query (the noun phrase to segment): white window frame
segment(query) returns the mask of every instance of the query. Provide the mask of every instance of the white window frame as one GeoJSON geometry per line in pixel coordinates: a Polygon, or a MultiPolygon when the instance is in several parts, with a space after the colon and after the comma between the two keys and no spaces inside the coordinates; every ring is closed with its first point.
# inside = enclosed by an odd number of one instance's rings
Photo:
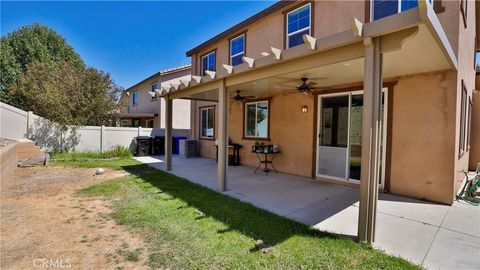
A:
{"type": "Polygon", "coordinates": [[[132,106],[138,106],[139,100],[139,95],[138,91],[134,91],[136,92],[133,92],[132,97],[132,106]],[[135,104],[135,95],[137,98],[136,97],[137,101],[135,104]]]}
{"type": "Polygon", "coordinates": [[[154,92],[156,88],[157,90],[158,88],[158,82],[155,82],[151,84],[151,91],[154,92]],[[153,88],[154,84],[156,86],[157,87],[153,88]]]}
{"type": "MultiPolygon", "coordinates": [[[[208,139],[213,140],[215,137],[215,107],[213,106],[207,106],[209,107],[204,107],[200,108],[200,138],[203,139],[208,139]],[[204,136],[203,135],[203,125],[202,127],[203,121],[203,111],[207,111],[207,115],[208,115],[208,110],[212,110],[213,112],[213,132],[212,137],[204,136]]],[[[206,122],[206,123],[208,127],[208,118],[207,116],[206,122]]]]}
{"type": "Polygon", "coordinates": [[[286,36],[286,47],[287,49],[290,48],[289,41],[289,37],[298,33],[306,30],[307,28],[309,31],[309,35],[311,35],[312,17],[312,7],[310,3],[309,3],[295,9],[291,11],[286,14],[286,18],[285,22],[286,22],[285,28],[286,36]],[[304,6],[309,6],[309,26],[298,30],[291,33],[288,33],[289,15],[290,14],[300,9],[306,7],[304,6]]]}
{"type": "MultiPolygon", "coordinates": [[[[155,92],[155,89],[158,89],[158,82],[153,82],[155,83],[152,83],[150,88],[151,90],[151,92],[155,92]],[[155,88],[153,87],[155,84],[155,88]]],[[[153,101],[157,100],[157,99],[156,95],[155,95],[151,97],[151,101],[153,101]]]]}
{"type": "Polygon", "coordinates": [[[203,68],[203,59],[206,58],[207,60],[207,67],[209,66],[209,62],[208,62],[209,60],[208,56],[212,54],[214,54],[215,56],[215,63],[216,61],[216,57],[215,51],[216,50],[212,51],[202,56],[201,59],[200,63],[201,73],[202,76],[205,75],[205,70],[203,68]]]}
{"type": "Polygon", "coordinates": [[[242,54],[245,56],[245,52],[246,38],[245,34],[242,34],[230,40],[230,65],[232,65],[232,58],[233,58],[242,54]],[[243,50],[240,52],[234,55],[232,55],[232,47],[233,41],[237,40],[238,39],[240,38],[243,37],[243,50]]]}
{"type": "MultiPolygon", "coordinates": [[[[374,20],[374,0],[371,0],[370,3],[370,22],[373,22],[374,20]]],[[[397,14],[402,12],[401,8],[401,4],[402,0],[398,0],[398,6],[397,11],[396,15],[397,14]]],[[[431,0],[430,3],[430,5],[433,5],[434,0],[431,0]]]]}
{"type": "MultiPolygon", "coordinates": [[[[256,101],[248,102],[244,103],[244,138],[251,138],[256,139],[254,138],[263,139],[268,139],[270,134],[269,135],[270,117],[270,101],[268,100],[260,100],[256,101]],[[247,107],[248,105],[255,104],[257,109],[259,103],[264,103],[266,102],[267,104],[267,132],[266,136],[247,135],[247,128],[248,112],[247,107]]],[[[258,118],[257,110],[255,110],[255,124],[257,121],[257,116],[258,118]]],[[[253,133],[257,134],[257,126],[255,128],[255,132],[253,133]]]]}

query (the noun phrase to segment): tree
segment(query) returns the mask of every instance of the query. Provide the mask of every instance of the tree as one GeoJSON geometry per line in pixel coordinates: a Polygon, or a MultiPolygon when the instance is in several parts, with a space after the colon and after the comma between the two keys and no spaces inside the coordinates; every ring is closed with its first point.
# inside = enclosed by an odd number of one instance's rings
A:
{"type": "Polygon", "coordinates": [[[99,71],[94,68],[84,68],[73,65],[69,62],[64,61],[54,64],[35,61],[29,65],[26,72],[20,76],[17,83],[13,85],[9,88],[9,93],[14,103],[19,105],[19,107],[28,109],[43,117],[56,122],[63,126],[70,125],[109,125],[115,118],[117,110],[117,106],[115,98],[122,89],[115,85],[109,74],[99,71]]]}
{"type": "Polygon", "coordinates": [[[116,85],[109,74],[91,67],[86,67],[83,61],[65,39],[49,28],[38,24],[28,25],[1,38],[0,43],[1,48],[0,63],[0,100],[27,111],[31,111],[47,119],[57,122],[63,126],[70,125],[109,125],[115,120],[117,111],[116,96],[123,89],[116,85]]]}
{"type": "MultiPolygon", "coordinates": [[[[24,26],[17,30],[6,35],[0,39],[0,72],[2,76],[0,78],[0,100],[9,102],[8,88],[13,84],[17,83],[21,75],[25,73],[29,65],[33,62],[37,61],[43,63],[57,63],[61,61],[66,61],[78,67],[84,67],[84,62],[80,57],[66,41],[63,37],[59,35],[54,31],[47,27],[39,24],[31,24],[33,25],[24,26]]],[[[18,104],[11,104],[15,106],[18,104]]]]}

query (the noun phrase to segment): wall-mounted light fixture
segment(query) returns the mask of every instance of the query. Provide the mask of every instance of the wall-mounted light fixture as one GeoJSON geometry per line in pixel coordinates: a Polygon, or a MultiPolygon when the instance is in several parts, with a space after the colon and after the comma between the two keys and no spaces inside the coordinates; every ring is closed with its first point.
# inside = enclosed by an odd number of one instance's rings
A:
{"type": "Polygon", "coordinates": [[[305,113],[309,112],[308,111],[308,108],[305,104],[302,108],[302,112],[305,113]]]}

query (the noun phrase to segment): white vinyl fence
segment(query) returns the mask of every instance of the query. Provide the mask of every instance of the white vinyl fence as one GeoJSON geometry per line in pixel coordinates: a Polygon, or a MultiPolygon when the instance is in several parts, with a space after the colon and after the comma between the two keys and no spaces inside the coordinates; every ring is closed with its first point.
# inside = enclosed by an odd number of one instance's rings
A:
{"type": "MultiPolygon", "coordinates": [[[[26,138],[35,141],[39,146],[48,151],[58,150],[77,151],[106,151],[118,146],[123,146],[133,149],[133,139],[138,136],[164,136],[164,129],[156,128],[140,128],[93,126],[70,126],[67,132],[61,132],[58,124],[36,115],[31,112],[24,111],[4,103],[0,103],[0,137],[17,140],[26,138]]],[[[186,129],[174,129],[172,135],[180,137],[190,137],[190,130],[186,129]]]]}

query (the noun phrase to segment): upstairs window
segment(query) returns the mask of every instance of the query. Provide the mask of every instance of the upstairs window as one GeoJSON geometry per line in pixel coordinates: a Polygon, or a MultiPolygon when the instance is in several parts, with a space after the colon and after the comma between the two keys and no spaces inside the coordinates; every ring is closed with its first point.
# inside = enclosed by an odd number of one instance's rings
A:
{"type": "Polygon", "coordinates": [[[151,91],[154,92],[157,88],[158,90],[158,83],[156,82],[152,84],[151,85],[151,91]]]}
{"type": "MultiPolygon", "coordinates": [[[[154,83],[152,83],[151,86],[151,92],[155,92],[156,90],[157,88],[158,90],[158,83],[156,82],[154,83]]],[[[152,100],[156,100],[157,99],[156,96],[152,96],[152,100]]]]}
{"type": "Polygon", "coordinates": [[[214,107],[212,106],[213,107],[208,107],[200,108],[200,121],[201,125],[200,130],[200,138],[205,139],[213,139],[214,137],[214,107]]]}
{"type": "Polygon", "coordinates": [[[376,20],[405,11],[414,8],[418,7],[418,0],[373,0],[372,5],[373,15],[371,19],[376,20]]]}
{"type": "Polygon", "coordinates": [[[243,34],[239,36],[234,38],[230,41],[230,65],[234,66],[243,63],[243,61],[242,57],[244,56],[245,50],[245,34],[243,34]]]}
{"type": "Polygon", "coordinates": [[[286,29],[287,27],[286,46],[288,48],[293,47],[304,43],[303,39],[303,35],[307,34],[311,36],[311,4],[307,4],[288,13],[287,12],[286,29]]]}
{"type": "Polygon", "coordinates": [[[211,71],[215,71],[215,62],[216,58],[215,51],[213,51],[201,57],[201,74],[203,77],[206,73],[204,72],[207,70],[211,71]]]}
{"type": "Polygon", "coordinates": [[[133,106],[137,106],[138,104],[138,98],[139,98],[138,94],[139,96],[138,92],[134,92],[132,98],[132,102],[133,106]]]}

